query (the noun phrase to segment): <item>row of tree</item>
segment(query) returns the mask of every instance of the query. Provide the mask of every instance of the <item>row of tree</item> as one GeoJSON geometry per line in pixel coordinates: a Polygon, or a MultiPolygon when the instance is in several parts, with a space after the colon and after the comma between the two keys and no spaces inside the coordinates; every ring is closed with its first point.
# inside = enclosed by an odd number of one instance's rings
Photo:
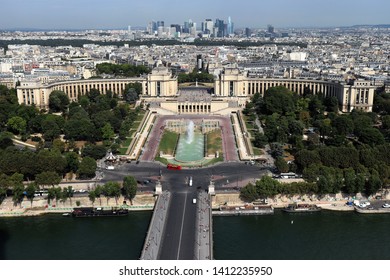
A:
{"type": "Polygon", "coordinates": [[[135,178],[131,176],[126,176],[123,180],[122,185],[118,182],[108,182],[103,185],[98,185],[94,190],[90,191],[88,196],[93,204],[98,198],[101,206],[101,196],[105,196],[108,205],[109,199],[113,197],[118,204],[118,198],[122,195],[126,199],[130,199],[131,205],[137,191],[137,182],[135,178]]]}
{"type": "Polygon", "coordinates": [[[141,75],[150,73],[150,69],[143,65],[137,66],[129,64],[120,64],[104,63],[100,63],[102,64],[97,64],[96,67],[98,74],[103,74],[112,75],[118,77],[122,76],[123,77],[136,77],[141,75]]]}
{"type": "MultiPolygon", "coordinates": [[[[60,202],[65,203],[68,198],[72,205],[72,198],[74,194],[74,189],[70,186],[63,188],[57,186],[60,182],[60,180],[53,184],[46,178],[38,178],[33,182],[29,183],[25,186],[23,182],[23,175],[15,173],[15,174],[9,177],[0,174],[0,205],[9,192],[7,191],[11,191],[13,200],[15,204],[20,204],[25,197],[29,200],[32,206],[34,198],[35,198],[38,191],[44,186],[47,187],[50,183],[53,186],[47,189],[47,199],[49,206],[55,198],[56,204],[60,202]]],[[[103,185],[99,185],[93,190],[89,192],[88,196],[92,203],[94,203],[96,199],[99,199],[101,205],[101,197],[104,196],[108,202],[110,198],[115,198],[118,204],[118,198],[122,195],[132,203],[132,201],[136,194],[137,190],[137,183],[134,177],[130,176],[125,176],[121,185],[119,182],[108,182],[103,185]]],[[[54,174],[44,174],[51,176],[54,174]]]]}
{"type": "Polygon", "coordinates": [[[240,198],[246,201],[251,202],[259,199],[268,198],[272,198],[278,195],[285,195],[290,196],[294,195],[313,194],[317,195],[334,194],[341,192],[349,194],[355,194],[360,192],[364,192],[368,195],[375,194],[381,187],[381,182],[378,173],[374,171],[370,174],[356,174],[353,169],[347,169],[340,172],[336,169],[317,167],[314,180],[308,180],[304,182],[282,183],[268,176],[264,176],[254,184],[250,183],[240,190],[240,198]]]}
{"type": "Polygon", "coordinates": [[[195,72],[191,72],[188,74],[182,73],[178,74],[178,83],[182,83],[195,82],[197,81],[203,83],[213,83],[214,81],[214,76],[211,74],[210,74],[203,72],[197,73],[199,72],[193,71],[195,72]]]}

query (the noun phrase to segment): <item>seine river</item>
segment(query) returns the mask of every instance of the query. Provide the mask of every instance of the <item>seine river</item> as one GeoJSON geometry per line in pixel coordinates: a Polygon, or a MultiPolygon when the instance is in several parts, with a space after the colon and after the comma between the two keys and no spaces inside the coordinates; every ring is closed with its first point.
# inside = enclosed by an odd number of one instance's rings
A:
{"type": "MultiPolygon", "coordinates": [[[[288,214],[276,210],[275,215],[265,216],[214,217],[214,259],[299,259],[303,260],[328,259],[390,259],[390,215],[361,215],[354,213],[331,212],[325,211],[309,214],[288,214]]],[[[143,243],[151,216],[151,212],[131,213],[128,217],[75,219],[54,215],[26,218],[0,218],[0,259],[16,260],[21,259],[32,259],[41,260],[52,259],[121,260],[126,259],[135,260],[139,258],[143,243]]]]}

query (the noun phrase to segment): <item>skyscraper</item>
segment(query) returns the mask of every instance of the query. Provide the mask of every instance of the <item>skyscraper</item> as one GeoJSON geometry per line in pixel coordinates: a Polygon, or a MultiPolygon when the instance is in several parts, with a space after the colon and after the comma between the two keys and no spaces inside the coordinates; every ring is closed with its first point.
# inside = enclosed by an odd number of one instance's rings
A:
{"type": "Polygon", "coordinates": [[[157,21],[157,30],[159,26],[160,27],[164,27],[164,23],[165,25],[164,21],[157,21]]]}
{"type": "Polygon", "coordinates": [[[203,24],[202,26],[203,26],[202,30],[204,34],[211,34],[213,30],[213,23],[212,19],[206,19],[203,24]]]}
{"type": "Polygon", "coordinates": [[[245,33],[246,37],[250,37],[252,32],[250,28],[245,28],[245,33]]]}
{"type": "Polygon", "coordinates": [[[215,29],[216,33],[216,37],[225,37],[225,27],[224,20],[216,19],[215,25],[216,31],[215,29]]]}
{"type": "Polygon", "coordinates": [[[230,35],[234,34],[234,24],[231,20],[231,19],[230,15],[228,18],[227,29],[227,34],[230,35]]]}

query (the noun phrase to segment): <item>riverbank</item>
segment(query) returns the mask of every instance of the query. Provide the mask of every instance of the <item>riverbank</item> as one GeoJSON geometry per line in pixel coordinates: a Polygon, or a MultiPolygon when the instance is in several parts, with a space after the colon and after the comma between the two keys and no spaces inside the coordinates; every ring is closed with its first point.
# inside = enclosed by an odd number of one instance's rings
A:
{"type": "MultiPolygon", "coordinates": [[[[347,202],[350,201],[350,197],[345,197],[341,194],[336,194],[336,195],[320,197],[313,195],[314,196],[304,195],[289,196],[279,195],[276,196],[272,199],[268,199],[268,204],[274,208],[284,208],[290,204],[297,203],[313,204],[318,206],[325,210],[338,211],[351,211],[351,212],[355,211],[354,207],[347,205],[347,202]]],[[[212,200],[212,209],[219,209],[221,205],[228,206],[232,206],[239,207],[249,204],[239,198],[239,193],[217,193],[212,200]]],[[[356,198],[362,200],[369,200],[361,195],[357,195],[356,198]]],[[[390,194],[384,195],[383,193],[383,199],[390,199],[390,194]]]]}
{"type": "Polygon", "coordinates": [[[53,213],[64,213],[71,212],[74,207],[114,207],[123,206],[132,211],[138,211],[153,210],[155,202],[155,198],[152,193],[148,194],[137,194],[135,198],[133,199],[132,204],[123,197],[106,199],[105,197],[97,198],[93,204],[88,197],[73,197],[71,200],[61,201],[52,200],[49,205],[46,197],[35,197],[32,203],[25,199],[21,204],[15,205],[11,198],[5,198],[0,207],[0,217],[10,217],[31,216],[35,216],[53,213]]]}

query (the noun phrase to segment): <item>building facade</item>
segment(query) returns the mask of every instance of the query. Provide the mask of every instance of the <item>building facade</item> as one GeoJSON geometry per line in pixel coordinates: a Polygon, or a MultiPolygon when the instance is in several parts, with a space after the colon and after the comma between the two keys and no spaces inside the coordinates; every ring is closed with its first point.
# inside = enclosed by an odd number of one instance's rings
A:
{"type": "Polygon", "coordinates": [[[90,90],[95,89],[99,90],[101,94],[105,94],[109,91],[120,95],[124,92],[126,85],[134,83],[140,83],[142,86],[142,96],[171,96],[177,94],[177,77],[175,77],[165,68],[157,67],[147,77],[143,77],[120,79],[99,79],[77,80],[71,80],[46,84],[37,81],[31,82],[22,82],[20,86],[17,89],[18,100],[20,104],[33,105],[37,106],[39,108],[47,108],[49,104],[49,97],[52,92],[57,90],[65,92],[71,101],[77,101],[80,96],[87,94],[90,90]]]}
{"type": "Polygon", "coordinates": [[[49,104],[49,97],[52,91],[59,90],[65,92],[71,101],[76,101],[81,96],[93,89],[99,90],[101,94],[105,94],[109,91],[121,95],[124,91],[127,84],[138,83],[142,84],[142,102],[155,110],[168,114],[227,114],[242,109],[255,93],[264,94],[270,87],[283,86],[296,93],[302,95],[308,91],[314,94],[321,94],[326,97],[337,97],[343,113],[357,109],[368,112],[372,111],[375,87],[370,81],[358,80],[348,82],[314,79],[302,79],[268,78],[253,76],[236,68],[226,68],[215,78],[213,95],[203,93],[201,88],[185,93],[179,90],[177,78],[167,68],[157,67],[148,75],[144,77],[121,79],[105,79],[73,80],[44,84],[40,82],[22,82],[17,89],[19,104],[34,105],[40,108],[47,108],[49,104]],[[189,98],[182,98],[186,94],[189,98]],[[192,98],[195,94],[198,98],[192,98]]]}
{"type": "Polygon", "coordinates": [[[244,72],[242,72],[237,68],[225,68],[215,81],[215,86],[214,91],[217,97],[236,97],[249,98],[256,93],[264,94],[269,88],[277,86],[283,86],[296,93],[303,95],[305,91],[309,90],[314,94],[321,94],[326,97],[335,97],[338,99],[342,112],[349,112],[355,109],[371,112],[374,98],[374,94],[376,87],[372,85],[370,81],[362,80],[357,80],[348,82],[342,82],[330,80],[312,79],[292,79],[270,78],[251,76],[244,72]]]}

